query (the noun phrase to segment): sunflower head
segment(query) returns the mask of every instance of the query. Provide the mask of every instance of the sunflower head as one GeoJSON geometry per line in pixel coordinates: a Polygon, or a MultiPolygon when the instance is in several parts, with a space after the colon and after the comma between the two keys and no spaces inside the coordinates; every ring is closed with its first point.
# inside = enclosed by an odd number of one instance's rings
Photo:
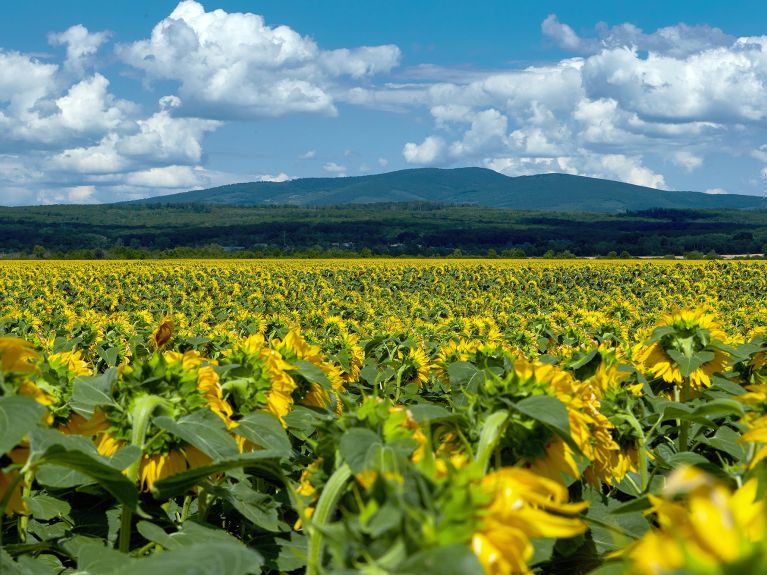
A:
{"type": "Polygon", "coordinates": [[[693,390],[710,386],[712,373],[724,371],[730,359],[725,346],[726,336],[713,316],[701,309],[676,311],[663,317],[662,321],[658,324],[645,344],[638,346],[635,350],[635,360],[644,365],[653,377],[661,379],[665,382],[681,386],[687,377],[693,390]]]}
{"type": "Polygon", "coordinates": [[[9,336],[0,337],[0,367],[4,373],[20,373],[25,374],[37,372],[37,369],[33,362],[38,358],[38,354],[31,343],[21,338],[9,336]]]}
{"type": "Polygon", "coordinates": [[[175,327],[175,321],[173,317],[169,315],[163,316],[163,318],[157,328],[151,336],[150,343],[154,350],[159,350],[165,348],[170,341],[173,335],[175,327]]]}

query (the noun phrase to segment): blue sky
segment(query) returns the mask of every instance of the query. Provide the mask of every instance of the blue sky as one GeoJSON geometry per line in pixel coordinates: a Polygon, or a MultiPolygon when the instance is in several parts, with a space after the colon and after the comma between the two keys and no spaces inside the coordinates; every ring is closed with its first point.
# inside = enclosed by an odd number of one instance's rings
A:
{"type": "Polygon", "coordinates": [[[56,1],[9,2],[0,23],[0,204],[113,202],[247,180],[367,174],[411,167],[484,166],[512,176],[553,171],[608,178],[666,189],[763,194],[767,151],[767,6],[761,2],[540,2],[289,1],[56,1]]]}

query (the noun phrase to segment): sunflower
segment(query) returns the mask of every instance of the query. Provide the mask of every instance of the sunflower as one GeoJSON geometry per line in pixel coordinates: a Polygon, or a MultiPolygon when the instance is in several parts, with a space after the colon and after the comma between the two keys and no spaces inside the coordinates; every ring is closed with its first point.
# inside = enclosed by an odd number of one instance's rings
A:
{"type": "Polygon", "coordinates": [[[489,496],[489,504],[479,509],[479,527],[472,536],[471,545],[487,575],[509,575],[513,573],[531,573],[526,562],[532,557],[534,550],[530,540],[534,538],[566,538],[578,535],[586,531],[586,526],[576,515],[587,507],[587,503],[568,503],[568,491],[558,483],[539,476],[528,470],[507,467],[497,470],[481,480],[480,491],[489,496]]]}
{"type": "Polygon", "coordinates": [[[721,572],[723,567],[730,565],[734,567],[748,565],[748,558],[759,551],[765,530],[765,502],[758,494],[757,480],[753,477],[734,493],[695,467],[686,466],[675,470],[669,478],[661,496],[650,495],[649,499],[659,527],[648,532],[624,553],[632,563],[633,571],[644,575],[688,571],[694,568],[696,572],[721,572]]]}
{"type": "Polygon", "coordinates": [[[645,367],[653,377],[661,379],[667,383],[682,387],[687,376],[692,391],[711,385],[711,376],[715,373],[725,371],[729,361],[729,356],[721,347],[728,338],[712,315],[701,309],[678,311],[664,316],[653,332],[649,340],[635,349],[634,359],[645,367]],[[695,367],[686,374],[681,362],[695,367]]]}
{"type": "Polygon", "coordinates": [[[140,462],[138,480],[142,491],[148,491],[152,489],[155,482],[170,476],[186,471],[187,467],[187,463],[183,454],[179,451],[174,450],[167,453],[150,454],[145,454],[140,462]]]}
{"type": "Polygon", "coordinates": [[[159,325],[149,340],[154,350],[158,350],[164,348],[171,340],[175,327],[175,321],[173,317],[169,315],[164,316],[159,325]]]}
{"type": "Polygon", "coordinates": [[[62,370],[71,378],[82,376],[88,376],[93,374],[93,369],[82,358],[82,350],[72,350],[74,351],[56,353],[49,356],[48,359],[49,364],[56,370],[62,370]]]}
{"type": "MultiPolygon", "coordinates": [[[[6,505],[5,514],[9,516],[16,514],[21,514],[26,512],[26,506],[22,497],[24,482],[23,480],[17,483],[14,488],[6,505]]],[[[7,491],[13,483],[17,479],[20,472],[17,468],[7,471],[0,470],[0,500],[6,496],[7,491]]],[[[29,454],[29,448],[25,447],[18,447],[13,449],[7,454],[13,464],[21,466],[27,461],[29,454]]]]}
{"type": "Polygon", "coordinates": [[[24,339],[12,336],[4,336],[0,338],[0,367],[5,374],[9,372],[22,373],[33,373],[37,371],[37,367],[31,362],[35,360],[39,357],[32,344],[24,339]]]}

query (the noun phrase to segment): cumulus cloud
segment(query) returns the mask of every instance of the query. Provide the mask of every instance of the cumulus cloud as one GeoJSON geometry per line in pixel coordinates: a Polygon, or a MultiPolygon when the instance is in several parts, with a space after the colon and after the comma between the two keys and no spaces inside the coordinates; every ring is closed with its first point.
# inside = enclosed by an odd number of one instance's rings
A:
{"type": "Polygon", "coordinates": [[[219,9],[207,12],[201,4],[193,0],[183,0],[170,15],[155,26],[150,38],[117,46],[117,53],[124,62],[144,72],[149,80],[170,80],[178,82],[180,95],[191,111],[213,118],[250,118],[281,115],[298,112],[337,114],[333,93],[342,85],[344,77],[358,79],[388,72],[399,63],[400,51],[396,46],[390,45],[324,51],[309,37],[303,36],[287,26],[269,27],[261,16],[251,13],[229,13],[219,9]]]}
{"type": "Polygon", "coordinates": [[[702,158],[688,151],[678,151],[672,157],[672,162],[690,172],[695,170],[703,164],[702,158]]]}
{"type": "Polygon", "coordinates": [[[642,51],[647,51],[677,57],[682,57],[708,49],[718,47],[727,47],[736,39],[726,34],[721,29],[705,25],[690,26],[684,23],[661,28],[648,34],[630,22],[610,27],[604,22],[599,22],[591,36],[581,37],[568,25],[559,21],[556,14],[551,14],[541,23],[541,30],[544,35],[552,40],[561,48],[566,51],[586,53],[596,53],[603,50],[626,47],[642,51]]]}
{"type": "MultiPolygon", "coordinates": [[[[509,173],[529,173],[537,169],[610,177],[633,183],[669,189],[669,178],[659,170],[676,169],[677,176],[701,169],[706,154],[721,153],[723,148],[738,149],[738,140],[747,142],[759,136],[767,117],[767,37],[732,38],[717,28],[680,24],[647,33],[629,23],[611,27],[600,24],[592,35],[581,36],[552,14],[540,25],[544,35],[578,56],[554,62],[501,71],[467,73],[463,81],[456,73],[444,81],[414,83],[356,90],[355,103],[381,109],[408,101],[424,107],[432,116],[434,129],[421,144],[408,142],[402,152],[406,161],[413,164],[488,165],[509,173]]],[[[754,147],[749,155],[767,163],[767,148],[754,147]]]]}
{"type": "Polygon", "coordinates": [[[269,182],[273,182],[278,183],[288,181],[292,179],[289,175],[283,172],[281,172],[275,175],[265,174],[259,175],[256,179],[256,181],[269,182]]]}
{"type": "Polygon", "coordinates": [[[49,33],[48,38],[49,43],[54,46],[66,46],[66,56],[65,67],[75,74],[82,74],[89,65],[101,46],[108,40],[110,33],[103,31],[92,33],[83,25],[77,24],[60,33],[49,33]]]}
{"type": "Polygon", "coordinates": [[[308,150],[299,156],[300,161],[301,160],[305,160],[314,159],[316,155],[316,151],[315,149],[312,149],[308,150]]]}
{"type": "Polygon", "coordinates": [[[432,164],[441,159],[442,153],[446,143],[441,138],[434,136],[428,136],[421,144],[413,143],[406,143],[402,152],[406,162],[412,164],[427,165],[432,164]]]}
{"type": "Polygon", "coordinates": [[[544,35],[556,41],[564,49],[572,51],[576,51],[580,49],[582,45],[582,40],[569,25],[560,22],[555,14],[551,14],[541,23],[541,30],[544,35]]]}
{"type": "Polygon", "coordinates": [[[337,177],[345,177],[347,172],[346,167],[338,164],[334,162],[327,162],[322,167],[324,171],[337,177]]]}

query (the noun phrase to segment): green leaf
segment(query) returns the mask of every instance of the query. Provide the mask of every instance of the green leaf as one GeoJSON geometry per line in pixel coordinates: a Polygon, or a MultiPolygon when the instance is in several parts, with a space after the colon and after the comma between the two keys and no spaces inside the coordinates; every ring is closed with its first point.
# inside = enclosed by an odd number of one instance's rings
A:
{"type": "Polygon", "coordinates": [[[109,460],[100,455],[93,444],[83,437],[67,436],[53,430],[38,427],[30,436],[30,445],[34,461],[39,464],[45,463],[57,465],[77,472],[93,480],[110,493],[119,501],[132,509],[136,509],[138,504],[138,491],[136,485],[123,475],[120,470],[110,465],[109,460]]]}
{"type": "Polygon", "coordinates": [[[558,435],[572,448],[580,454],[580,449],[571,437],[569,418],[566,406],[556,397],[545,395],[538,395],[526,398],[519,402],[512,404],[514,408],[521,413],[542,423],[558,435]]]}
{"type": "Polygon", "coordinates": [[[278,505],[270,495],[256,491],[243,482],[239,482],[233,485],[223,485],[209,486],[209,492],[231,504],[234,509],[249,521],[259,528],[272,532],[289,531],[288,525],[280,520],[278,512],[278,505]]]}
{"type": "Polygon", "coordinates": [[[467,362],[454,362],[449,365],[447,369],[450,384],[454,387],[459,388],[465,388],[478,383],[484,379],[484,373],[471,363],[467,362]]]}
{"type": "Polygon", "coordinates": [[[238,544],[239,540],[225,531],[201,525],[192,521],[186,521],[177,532],[168,534],[160,527],[147,521],[140,521],[137,525],[138,532],[148,540],[158,544],[167,549],[176,549],[212,542],[234,544],[238,544]]]}
{"type": "Polygon", "coordinates": [[[282,475],[279,465],[279,459],[283,456],[283,452],[269,450],[251,452],[228,458],[218,460],[208,465],[191,469],[156,482],[153,487],[152,491],[155,497],[162,500],[178,495],[184,494],[198,483],[213,474],[240,468],[244,468],[256,471],[271,479],[282,481],[282,475]]]}
{"type": "Polygon", "coordinates": [[[297,373],[311,383],[319,385],[323,388],[330,391],[331,389],[331,384],[325,373],[317,366],[310,362],[302,360],[298,360],[291,362],[296,369],[297,373]]]}
{"type": "Polygon", "coordinates": [[[422,424],[427,422],[432,423],[440,422],[446,420],[451,419],[457,416],[443,407],[438,405],[427,403],[422,403],[409,406],[408,409],[417,423],[422,424]]]}
{"type": "Polygon", "coordinates": [[[28,510],[33,517],[39,520],[46,521],[59,517],[65,517],[70,514],[71,508],[70,504],[64,501],[42,493],[37,495],[25,498],[28,510]]]}
{"type": "Polygon", "coordinates": [[[715,356],[713,352],[707,351],[700,351],[695,353],[691,356],[688,356],[676,350],[671,349],[666,352],[676,364],[678,367],[682,376],[687,377],[702,365],[714,359],[715,356]]]}
{"type": "Polygon", "coordinates": [[[747,392],[742,386],[723,377],[717,375],[713,375],[711,379],[713,388],[717,388],[728,393],[732,395],[741,395],[747,392]]]}
{"type": "Polygon", "coordinates": [[[731,428],[723,425],[719,427],[713,437],[709,438],[704,438],[700,441],[707,444],[716,449],[724,452],[735,458],[736,461],[743,461],[745,457],[745,452],[740,442],[740,434],[731,428]]]}
{"type": "Polygon", "coordinates": [[[82,377],[78,377],[74,380],[71,400],[70,405],[74,411],[86,419],[90,419],[94,414],[95,408],[103,406],[112,406],[116,405],[112,395],[112,386],[117,376],[117,370],[114,368],[110,368],[102,374],[94,376],[82,377]]]}
{"type": "Polygon", "coordinates": [[[360,473],[366,469],[366,457],[368,452],[372,447],[383,445],[378,435],[366,428],[351,428],[345,432],[340,441],[339,450],[342,458],[349,466],[353,473],[360,473]]]}
{"type": "Polygon", "coordinates": [[[421,575],[435,573],[442,575],[482,575],[485,571],[476,556],[467,545],[453,544],[444,547],[422,551],[414,555],[398,567],[397,573],[404,575],[421,575]]]}
{"type": "Polygon", "coordinates": [[[695,408],[692,413],[692,417],[700,418],[714,419],[731,415],[741,416],[745,413],[742,403],[732,399],[721,398],[709,401],[695,408]]]}
{"type": "Polygon", "coordinates": [[[286,432],[277,418],[273,414],[262,412],[250,414],[244,417],[239,421],[239,425],[234,429],[235,433],[244,437],[261,448],[284,452],[287,457],[292,453],[292,447],[286,432]]]}
{"type": "Polygon", "coordinates": [[[278,539],[274,539],[278,544],[280,549],[276,563],[277,569],[283,572],[293,571],[305,566],[307,557],[307,536],[292,531],[290,535],[290,540],[278,539]]]}
{"type": "Polygon", "coordinates": [[[158,553],[146,558],[127,563],[120,569],[107,575],[145,575],[151,573],[172,573],[176,575],[192,575],[214,573],[237,575],[259,574],[263,565],[263,558],[259,553],[239,543],[216,541],[209,542],[199,542],[192,546],[187,546],[158,553]]]}
{"type": "Polygon", "coordinates": [[[118,551],[99,544],[86,544],[80,547],[77,558],[78,572],[93,575],[113,575],[125,568],[134,564],[137,560],[125,554],[118,551]]]}
{"type": "Polygon", "coordinates": [[[139,521],[136,526],[138,532],[147,540],[162,546],[166,549],[174,549],[184,546],[181,542],[175,540],[159,526],[148,521],[139,521]]]}
{"type": "Polygon", "coordinates": [[[27,433],[37,426],[40,420],[46,412],[46,408],[31,398],[22,396],[11,396],[7,397],[0,397],[0,455],[7,453],[18,444],[27,433]]]}
{"type": "Polygon", "coordinates": [[[221,418],[208,409],[200,409],[176,421],[170,417],[162,416],[154,418],[153,422],[156,426],[169,432],[197,448],[215,461],[234,456],[240,453],[236,443],[227,430],[221,418]]]}

